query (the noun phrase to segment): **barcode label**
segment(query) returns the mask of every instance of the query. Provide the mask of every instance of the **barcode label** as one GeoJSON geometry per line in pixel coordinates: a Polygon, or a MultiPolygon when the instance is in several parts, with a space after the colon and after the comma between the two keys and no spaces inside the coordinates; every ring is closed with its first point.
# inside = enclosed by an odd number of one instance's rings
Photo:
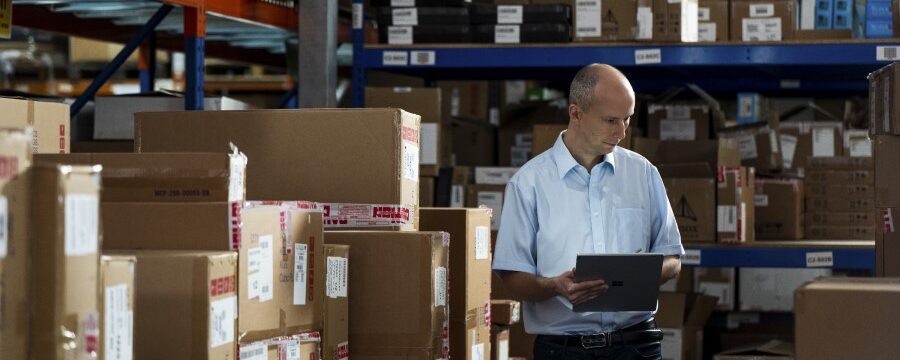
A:
{"type": "MultiPolygon", "coordinates": [[[[413,43],[413,30],[411,26],[388,26],[388,44],[409,45],[413,43]]],[[[405,60],[405,55],[403,65],[406,65],[405,60]]]]}
{"type": "Polygon", "coordinates": [[[516,44],[520,43],[520,25],[495,25],[495,43],[501,44],[505,43],[516,44]]]}
{"type": "Polygon", "coordinates": [[[639,65],[644,64],[658,64],[662,62],[661,55],[661,49],[647,49],[635,50],[635,64],[639,65]]]}
{"type": "Polygon", "coordinates": [[[239,356],[240,360],[265,360],[267,357],[267,346],[264,344],[254,344],[241,348],[239,356]]]}
{"type": "MultiPolygon", "coordinates": [[[[408,52],[404,51],[383,51],[383,66],[408,66],[408,52]]],[[[411,35],[411,29],[410,32],[411,35]]]]}
{"type": "Polygon", "coordinates": [[[215,348],[235,341],[235,320],[237,317],[237,298],[233,296],[228,297],[210,302],[210,342],[210,348],[215,348]]]}
{"type": "Polygon", "coordinates": [[[698,41],[709,42],[715,42],[717,34],[717,24],[710,22],[708,23],[702,23],[698,24],[698,41]]]}
{"type": "Polygon", "coordinates": [[[436,61],[436,55],[435,51],[410,51],[410,64],[413,65],[428,66],[435,65],[436,61]]]}
{"type": "Polygon", "coordinates": [[[392,10],[392,15],[393,25],[405,25],[414,26],[418,24],[417,8],[397,8],[392,10]]]}
{"type": "Polygon", "coordinates": [[[737,206],[731,205],[720,205],[716,207],[718,211],[717,222],[717,231],[720,232],[732,233],[737,231],[737,206]]]}
{"type": "Polygon", "coordinates": [[[307,244],[294,244],[295,261],[294,264],[294,280],[293,303],[295,305],[306,305],[306,293],[307,285],[306,287],[307,267],[307,253],[308,249],[307,244]]]}
{"type": "Polygon", "coordinates": [[[750,17],[770,17],[774,15],[774,4],[750,4],[750,17]]]}
{"type": "Polygon", "coordinates": [[[363,15],[364,17],[363,8],[363,4],[352,4],[352,25],[353,29],[362,29],[363,23],[363,15]]]}
{"type": "Polygon", "coordinates": [[[523,6],[519,5],[497,5],[497,24],[521,24],[523,21],[523,6]]]}
{"type": "Polygon", "coordinates": [[[898,49],[900,49],[900,46],[876,46],[876,61],[894,61],[898,60],[898,49]]]}
{"type": "Polygon", "coordinates": [[[444,267],[439,267],[435,269],[434,280],[434,306],[446,306],[447,300],[447,269],[444,267]]]}
{"type": "Polygon", "coordinates": [[[782,40],[782,27],[781,18],[744,18],[742,21],[742,41],[778,41],[782,40]]]}

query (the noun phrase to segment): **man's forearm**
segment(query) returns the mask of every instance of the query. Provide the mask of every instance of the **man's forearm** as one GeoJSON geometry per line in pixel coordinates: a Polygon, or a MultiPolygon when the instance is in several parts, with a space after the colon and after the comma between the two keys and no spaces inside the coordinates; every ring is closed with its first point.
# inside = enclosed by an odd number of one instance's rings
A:
{"type": "Polygon", "coordinates": [[[664,283],[668,281],[677,277],[680,272],[681,268],[681,264],[680,257],[676,256],[665,256],[662,267],[661,279],[661,283],[664,283]]]}
{"type": "Polygon", "coordinates": [[[499,272],[503,285],[514,298],[512,300],[536,302],[543,301],[557,295],[551,279],[534,275],[529,273],[509,271],[503,271],[499,272]]]}

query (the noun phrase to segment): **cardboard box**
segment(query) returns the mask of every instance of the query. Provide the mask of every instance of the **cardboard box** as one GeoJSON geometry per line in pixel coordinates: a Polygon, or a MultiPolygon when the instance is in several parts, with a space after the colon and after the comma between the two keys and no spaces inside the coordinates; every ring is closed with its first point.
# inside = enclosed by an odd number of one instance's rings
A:
{"type": "Polygon", "coordinates": [[[881,224],[882,216],[881,212],[874,208],[866,211],[843,212],[839,212],[827,210],[822,210],[808,211],[805,215],[805,222],[807,226],[822,226],[826,225],[837,226],[876,226],[881,224]]]}
{"type": "Polygon", "coordinates": [[[164,359],[234,359],[236,354],[238,309],[237,288],[238,254],[231,252],[155,251],[119,252],[137,257],[136,280],[136,304],[134,316],[134,346],[135,358],[164,359]]]}
{"type": "Polygon", "coordinates": [[[667,5],[667,40],[677,42],[698,42],[698,0],[682,0],[676,3],[670,2],[667,5]]]}
{"type": "Polygon", "coordinates": [[[874,138],[875,184],[875,202],[877,207],[893,207],[900,206],[900,187],[897,186],[897,179],[900,178],[900,151],[900,136],[883,136],[879,135],[874,138]]]}
{"type": "Polygon", "coordinates": [[[755,234],[757,240],[799,240],[804,238],[804,223],[803,219],[804,205],[804,185],[802,180],[796,179],[774,179],[756,178],[755,185],[755,234]]]}
{"type": "Polygon", "coordinates": [[[665,140],[705,140],[710,138],[710,124],[709,107],[706,105],[690,104],[648,104],[648,131],[647,136],[652,139],[665,140]]]}
{"type": "Polygon", "coordinates": [[[421,212],[420,228],[424,231],[444,231],[449,233],[450,242],[449,255],[449,285],[452,290],[449,299],[451,358],[473,359],[475,353],[490,354],[490,330],[491,320],[495,314],[492,310],[490,297],[491,293],[491,244],[490,231],[491,215],[489,211],[484,209],[455,209],[423,208],[421,212]]]}
{"type": "Polygon", "coordinates": [[[458,166],[450,168],[445,168],[441,170],[441,176],[437,179],[436,190],[436,196],[435,205],[439,207],[447,207],[460,208],[466,206],[466,186],[471,183],[472,173],[469,167],[458,166]]]}
{"type": "Polygon", "coordinates": [[[705,42],[721,42],[728,41],[730,28],[729,19],[729,5],[728,1],[722,0],[700,0],[698,4],[698,41],[705,42]]]}
{"type": "MultiPolygon", "coordinates": [[[[160,93],[153,93],[148,95],[99,96],[95,97],[93,138],[100,140],[126,140],[135,139],[134,114],[140,112],[165,111],[185,111],[185,101],[183,97],[167,96],[160,93]]],[[[208,111],[229,110],[245,110],[252,109],[252,105],[224,96],[206,97],[203,102],[203,109],[208,111]]]]}
{"type": "Polygon", "coordinates": [[[242,153],[236,151],[230,154],[220,153],[147,153],[142,154],[128,153],[41,154],[35,156],[35,163],[40,164],[99,165],[103,167],[102,175],[103,191],[100,198],[104,202],[190,202],[243,201],[245,196],[244,184],[247,159],[242,153]]]}
{"type": "Polygon", "coordinates": [[[878,210],[880,225],[876,234],[876,276],[883,277],[896,277],[900,276],[900,229],[895,224],[894,217],[896,213],[900,217],[900,208],[883,208],[878,210]]]}
{"type": "Polygon", "coordinates": [[[36,154],[41,153],[70,153],[70,111],[69,104],[29,100],[18,98],[0,98],[0,111],[5,115],[0,123],[0,127],[20,129],[32,128],[32,152],[36,154]]]}
{"type": "Polygon", "coordinates": [[[736,283],[735,268],[694,268],[694,291],[717,298],[715,309],[723,311],[731,311],[735,309],[736,294],[735,296],[736,283]]]}
{"type": "Polygon", "coordinates": [[[533,357],[533,349],[536,336],[526,333],[524,327],[524,322],[520,322],[509,327],[510,332],[509,349],[509,353],[510,359],[517,358],[531,360],[533,357]]]}
{"type": "MultiPolygon", "coordinates": [[[[0,323],[0,351],[4,359],[19,360],[29,359],[28,354],[30,315],[30,294],[29,289],[32,277],[29,249],[32,240],[30,227],[31,219],[32,174],[30,170],[31,166],[32,138],[28,131],[3,128],[0,132],[0,161],[4,170],[0,175],[0,201],[5,207],[4,222],[5,237],[0,245],[0,281],[3,285],[0,295],[0,314],[4,314],[0,323]]],[[[44,192],[53,192],[49,188],[44,192]]]]}
{"type": "Polygon", "coordinates": [[[371,231],[325,232],[325,243],[350,245],[351,251],[349,265],[349,295],[351,299],[365,299],[361,301],[351,301],[349,305],[350,319],[349,335],[353,358],[417,357],[430,359],[449,356],[449,335],[446,331],[449,325],[447,293],[449,238],[446,232],[381,232],[371,231]]]}
{"type": "Polygon", "coordinates": [[[31,265],[33,270],[33,284],[41,285],[32,287],[33,309],[42,309],[31,313],[31,357],[42,359],[94,359],[101,343],[98,296],[99,287],[100,241],[99,214],[100,168],[83,166],[35,166],[34,173],[32,212],[35,222],[32,227],[31,265]],[[59,336],[60,332],[70,334],[69,339],[59,336]]]}
{"type": "Polygon", "coordinates": [[[519,301],[511,300],[491,300],[491,321],[496,325],[513,325],[519,322],[521,318],[521,309],[519,301]]]}
{"type": "Polygon", "coordinates": [[[719,130],[719,137],[736,139],[739,145],[741,160],[741,165],[749,167],[753,167],[758,171],[762,173],[775,173],[780,171],[783,167],[783,161],[779,130],[771,127],[763,123],[760,123],[719,130]]]}
{"type": "Polygon", "coordinates": [[[829,29],[814,29],[810,30],[795,30],[795,40],[828,40],[849,39],[853,39],[853,33],[851,30],[829,29]]]}
{"type": "Polygon", "coordinates": [[[835,183],[851,185],[874,185],[875,172],[870,170],[852,170],[842,171],[820,170],[811,170],[806,172],[804,181],[808,184],[835,184],[835,183]]]}
{"type": "Polygon", "coordinates": [[[807,193],[811,196],[819,197],[842,196],[854,196],[866,198],[870,198],[874,197],[874,188],[872,185],[840,184],[811,183],[806,186],[807,193]]]}
{"type": "Polygon", "coordinates": [[[434,177],[430,177],[422,176],[419,181],[420,207],[430,207],[434,206],[435,200],[435,194],[436,180],[434,177]]]}
{"type": "Polygon", "coordinates": [[[231,223],[239,218],[241,203],[215,202],[187,203],[172,203],[154,202],[150,203],[112,202],[101,204],[101,209],[104,234],[103,250],[136,250],[140,249],[163,250],[208,250],[229,251],[238,249],[239,234],[231,223]]]}
{"type": "Polygon", "coordinates": [[[519,169],[518,167],[475,167],[475,184],[480,185],[506,185],[519,169]]]}
{"type": "Polygon", "coordinates": [[[694,291],[694,274],[693,267],[685,267],[687,266],[681,268],[681,269],[677,277],[660,285],[660,291],[669,292],[679,292],[686,293],[694,291]]]}
{"type": "Polygon", "coordinates": [[[837,240],[874,240],[879,229],[877,226],[834,226],[828,225],[824,226],[818,225],[807,226],[807,238],[812,239],[837,240]]]}
{"type": "Polygon", "coordinates": [[[420,139],[420,176],[438,176],[438,169],[445,164],[449,164],[449,154],[445,154],[446,148],[442,141],[441,131],[446,123],[442,113],[441,89],[435,88],[390,87],[366,87],[366,96],[365,103],[368,108],[399,108],[421,116],[420,139]]]}
{"type": "Polygon", "coordinates": [[[829,277],[833,274],[831,269],[783,269],[761,268],[739,268],[739,287],[738,292],[740,296],[739,307],[740,311],[783,312],[792,312],[794,308],[794,291],[804,284],[820,277],[829,277]]]}
{"type": "Polygon", "coordinates": [[[737,41],[773,41],[790,40],[794,38],[795,24],[795,1],[791,0],[733,0],[731,4],[731,26],[730,39],[737,41]]]}
{"type": "Polygon", "coordinates": [[[870,134],[874,135],[879,134],[885,134],[900,135],[900,106],[896,106],[894,102],[900,95],[900,66],[890,64],[873,72],[868,76],[869,84],[869,117],[870,121],[869,130],[870,134]]]}
{"type": "Polygon", "coordinates": [[[347,359],[349,355],[349,294],[348,289],[350,246],[328,244],[323,246],[323,255],[326,260],[326,267],[324,272],[317,273],[316,284],[324,284],[316,289],[316,304],[322,304],[323,321],[322,332],[322,360],[334,360],[347,359]]]}
{"type": "Polygon", "coordinates": [[[552,148],[562,131],[566,130],[568,126],[565,124],[536,124],[533,128],[532,155],[536,156],[552,148]]]}
{"type": "Polygon", "coordinates": [[[703,162],[714,168],[721,166],[739,166],[741,162],[738,141],[731,139],[684,141],[662,141],[646,138],[634,137],[633,150],[642,155],[654,164],[658,165],[667,164],[679,164],[703,162]]]}
{"type": "Polygon", "coordinates": [[[869,137],[868,131],[859,129],[850,129],[844,131],[844,145],[843,154],[844,154],[850,157],[873,157],[873,142],[869,137]]]}
{"type": "Polygon", "coordinates": [[[135,278],[136,258],[132,256],[118,256],[102,255],[100,262],[100,291],[99,302],[101,331],[102,337],[98,358],[110,360],[118,360],[133,359],[134,332],[133,323],[135,304],[135,278]]]}
{"type": "Polygon", "coordinates": [[[737,125],[745,125],[760,122],[765,122],[769,114],[770,108],[769,103],[767,98],[758,93],[752,92],[741,92],[737,94],[737,125]]]}
{"type": "Polygon", "coordinates": [[[782,151],[783,167],[788,172],[802,174],[806,171],[812,170],[807,161],[808,157],[827,158],[842,156],[843,152],[841,142],[843,124],[836,122],[786,122],[779,125],[780,141],[782,151]]]}
{"type": "Polygon", "coordinates": [[[793,344],[784,342],[779,340],[773,340],[768,342],[751,346],[731,349],[716,354],[713,359],[716,360],[794,360],[794,348],[793,344]]]}
{"type": "Polygon", "coordinates": [[[810,169],[817,170],[826,170],[849,171],[864,170],[869,171],[874,170],[874,162],[873,158],[867,157],[811,157],[806,160],[810,169]]]}
{"type": "Polygon", "coordinates": [[[509,359],[510,339],[510,335],[509,328],[504,326],[492,326],[491,331],[491,348],[492,350],[489,359],[494,360],[509,359]]]}
{"type": "Polygon", "coordinates": [[[724,243],[740,243],[753,242],[755,238],[755,188],[755,172],[753,167],[720,167],[717,182],[717,214],[716,219],[717,242],[724,243]]]}
{"type": "Polygon", "coordinates": [[[285,336],[249,343],[245,343],[239,344],[239,359],[262,360],[299,359],[304,359],[316,360],[321,359],[321,336],[319,332],[310,332],[289,336],[285,336]]]}
{"type": "Polygon", "coordinates": [[[854,212],[870,210],[875,208],[875,202],[873,198],[862,198],[845,196],[841,197],[816,197],[806,196],[805,201],[807,211],[819,211],[823,210],[843,212],[854,212]]]}
{"type": "Polygon", "coordinates": [[[489,118],[488,94],[489,86],[487,81],[441,81],[436,84],[440,88],[442,108],[441,112],[445,119],[456,118],[463,118],[488,122],[489,118]]]}
{"type": "Polygon", "coordinates": [[[466,206],[472,208],[478,207],[484,205],[492,210],[491,225],[491,230],[495,231],[499,230],[501,216],[502,212],[503,202],[506,186],[504,185],[471,185],[466,187],[467,195],[466,206]]]}
{"type": "MultiPolygon", "coordinates": [[[[328,203],[397,204],[415,208],[418,204],[419,158],[419,116],[397,109],[307,109],[293,110],[148,113],[138,113],[135,117],[137,152],[220,151],[233,142],[249,157],[247,169],[247,198],[253,200],[303,199],[328,203]]],[[[414,211],[413,221],[399,228],[413,231],[418,221],[414,211]]]]}
{"type": "Polygon", "coordinates": [[[884,358],[886,354],[900,354],[900,343],[892,341],[872,341],[900,331],[900,310],[895,305],[900,299],[900,281],[895,279],[833,278],[820,280],[806,285],[798,289],[795,295],[796,339],[796,358],[802,359],[847,358],[884,358]],[[822,329],[827,329],[831,336],[822,337],[822,329]]]}
{"type": "Polygon", "coordinates": [[[660,165],[659,169],[671,205],[677,221],[680,233],[684,242],[715,242],[716,236],[716,191],[714,173],[707,163],[693,163],[678,165],[660,165]]]}
{"type": "MultiPolygon", "coordinates": [[[[573,12],[574,41],[579,42],[612,41],[630,41],[635,40],[638,31],[637,16],[637,0],[602,0],[580,1],[569,0],[561,2],[571,4],[573,12]]],[[[549,1],[543,0],[543,4],[549,1]]]]}
{"type": "Polygon", "coordinates": [[[668,293],[664,292],[659,294],[658,310],[655,316],[657,324],[663,332],[662,349],[662,357],[666,359],[699,359],[702,355],[702,331],[705,324],[715,307],[716,298],[711,296],[689,293],[668,293]]]}
{"type": "Polygon", "coordinates": [[[497,130],[494,128],[485,124],[461,121],[453,122],[451,129],[452,133],[452,143],[454,164],[464,166],[492,166],[497,164],[497,130]]]}

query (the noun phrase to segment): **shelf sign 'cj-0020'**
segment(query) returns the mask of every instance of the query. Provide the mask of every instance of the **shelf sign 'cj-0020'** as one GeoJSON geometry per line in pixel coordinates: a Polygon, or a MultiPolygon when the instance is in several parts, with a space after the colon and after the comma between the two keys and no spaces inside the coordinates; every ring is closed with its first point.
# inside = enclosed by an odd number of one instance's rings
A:
{"type": "Polygon", "coordinates": [[[655,48],[657,49],[645,49],[635,50],[635,65],[648,64],[658,64],[662,62],[661,55],[661,49],[655,48]]]}
{"type": "Polygon", "coordinates": [[[833,253],[829,251],[827,252],[810,252],[806,254],[806,263],[807,267],[834,267],[834,262],[833,253]]]}

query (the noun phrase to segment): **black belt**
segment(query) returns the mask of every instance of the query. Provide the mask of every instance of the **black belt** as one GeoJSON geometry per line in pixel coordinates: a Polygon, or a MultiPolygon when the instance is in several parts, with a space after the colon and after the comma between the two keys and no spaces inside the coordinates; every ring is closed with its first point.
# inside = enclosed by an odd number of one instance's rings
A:
{"type": "Polygon", "coordinates": [[[588,335],[538,335],[537,340],[564,346],[580,347],[586,349],[606,348],[610,346],[630,344],[638,344],[659,341],[661,341],[663,336],[661,331],[657,327],[654,320],[650,319],[627,328],[611,332],[588,335]]]}

